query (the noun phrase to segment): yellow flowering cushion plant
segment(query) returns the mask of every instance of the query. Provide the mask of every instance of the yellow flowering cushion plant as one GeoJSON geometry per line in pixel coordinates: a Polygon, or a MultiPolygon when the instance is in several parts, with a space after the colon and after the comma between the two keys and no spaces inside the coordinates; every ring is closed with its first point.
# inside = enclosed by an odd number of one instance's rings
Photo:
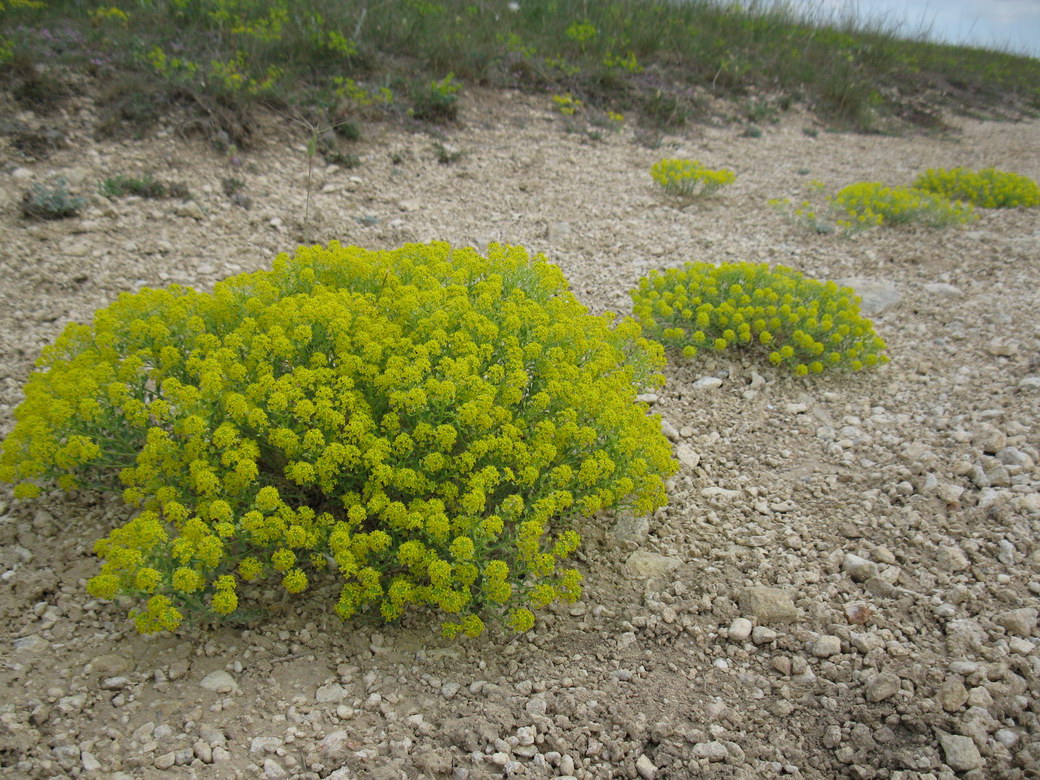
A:
{"type": "Polygon", "coordinates": [[[857,370],[888,361],[884,343],[876,334],[871,322],[860,315],[859,300],[853,290],[830,281],[823,284],[787,267],[745,263],[720,264],[690,263],[681,268],[650,272],[632,292],[634,314],[652,337],[692,359],[702,350],[723,351],[731,346],[759,350],[774,364],[787,367],[799,376],[842,367],[857,370]]]}
{"type": "Polygon", "coordinates": [[[981,208],[999,208],[1032,207],[1040,205],[1040,188],[1034,180],[1022,175],[991,168],[974,171],[961,167],[950,169],[929,169],[915,180],[914,187],[954,200],[964,201],[981,208]]]}
{"type": "Polygon", "coordinates": [[[736,175],[732,170],[726,169],[712,170],[703,165],[699,161],[679,159],[662,159],[653,165],[650,170],[651,177],[667,192],[685,198],[704,197],[712,194],[735,180],[736,175]]]}
{"type": "Polygon", "coordinates": [[[207,294],[178,286],[123,295],[86,325],[72,324],[41,355],[0,456],[0,477],[27,499],[51,483],[63,489],[119,486],[137,514],[94,546],[104,562],[87,589],[99,599],[128,594],[144,604],[132,613],[141,632],[175,629],[186,616],[235,616],[244,597],[264,590],[244,583],[274,584],[289,594],[303,593],[332,571],[342,578],[339,599],[330,608],[343,619],[370,609],[393,621],[412,608],[435,608],[445,614],[445,635],[479,635],[490,618],[524,631],[534,622],[531,610],[580,597],[580,574],[565,564],[580,542],[572,521],[615,506],[646,513],[665,504],[664,479],[676,469],[658,420],[633,399],[642,388],[662,383],[663,352],[632,319],[591,315],[570,293],[560,269],[520,248],[492,245],[486,255],[437,243],[375,252],[333,243],[278,256],[271,270],[232,277],[207,294]]]}
{"type": "Polygon", "coordinates": [[[897,186],[889,187],[877,182],[860,182],[845,187],[837,192],[831,200],[832,205],[846,216],[837,225],[847,230],[859,225],[898,225],[919,223],[932,227],[944,227],[955,224],[962,224],[975,219],[974,210],[970,204],[952,201],[942,196],[924,190],[897,186]]]}

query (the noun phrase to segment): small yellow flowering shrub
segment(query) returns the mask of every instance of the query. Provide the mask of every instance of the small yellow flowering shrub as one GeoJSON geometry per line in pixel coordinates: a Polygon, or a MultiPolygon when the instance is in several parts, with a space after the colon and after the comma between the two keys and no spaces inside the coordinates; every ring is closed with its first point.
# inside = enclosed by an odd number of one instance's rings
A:
{"type": "Polygon", "coordinates": [[[961,200],[982,208],[1001,208],[1030,207],[1040,205],[1040,188],[1035,181],[1025,176],[992,168],[973,171],[961,167],[950,169],[929,169],[915,180],[914,187],[954,200],[961,200]]]}
{"type": "Polygon", "coordinates": [[[687,198],[708,196],[735,180],[735,172],[727,169],[711,170],[697,161],[677,159],[662,159],[653,165],[650,170],[651,176],[663,189],[672,194],[687,198]]]}
{"type": "Polygon", "coordinates": [[[770,269],[767,264],[733,263],[716,266],[704,263],[688,263],[682,268],[649,273],[632,292],[634,314],[652,337],[692,359],[702,350],[722,351],[734,346],[761,350],[772,364],[788,367],[798,376],[838,368],[858,370],[888,361],[884,343],[876,334],[871,322],[860,315],[859,300],[853,290],[830,281],[822,283],[781,265],[770,269]]]}
{"type": "Polygon", "coordinates": [[[570,293],[560,269],[520,248],[492,245],[487,255],[438,243],[377,252],[332,243],[277,257],[272,270],[240,275],[217,284],[211,295],[178,286],[123,295],[86,325],[72,323],[39,359],[0,457],[0,479],[16,483],[15,496],[33,497],[48,483],[65,490],[119,484],[137,516],[95,544],[104,565],[87,586],[92,596],[109,599],[123,593],[145,603],[132,613],[140,632],[175,629],[186,615],[234,615],[249,583],[271,583],[294,595],[333,569],[343,581],[334,612],[344,619],[370,608],[392,622],[410,608],[432,607],[444,612],[443,633],[477,635],[493,617],[522,632],[533,624],[533,609],[579,597],[581,575],[564,564],[581,540],[571,521],[616,506],[646,513],[665,503],[664,478],[676,468],[658,420],[633,400],[640,389],[661,382],[662,348],[644,338],[635,320],[591,315],[570,293]]]}
{"type": "Polygon", "coordinates": [[[860,182],[845,187],[837,192],[832,199],[833,206],[845,213],[848,224],[839,222],[839,226],[846,227],[856,223],[883,225],[899,225],[913,223],[920,223],[933,227],[944,227],[949,225],[965,223],[975,218],[972,207],[923,190],[898,186],[889,187],[877,182],[860,182]]]}

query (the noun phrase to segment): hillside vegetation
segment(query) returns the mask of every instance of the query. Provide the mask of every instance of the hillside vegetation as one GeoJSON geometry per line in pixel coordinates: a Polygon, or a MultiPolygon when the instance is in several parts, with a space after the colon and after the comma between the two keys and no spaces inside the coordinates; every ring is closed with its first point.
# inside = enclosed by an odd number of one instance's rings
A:
{"type": "Polygon", "coordinates": [[[1005,52],[945,45],[899,37],[900,29],[858,19],[810,18],[782,5],[653,0],[516,0],[140,0],[107,4],[80,0],[0,0],[0,67],[14,97],[22,106],[45,112],[88,82],[97,87],[105,113],[102,131],[142,133],[159,118],[184,109],[204,128],[248,144],[251,108],[261,104],[316,122],[347,128],[364,115],[385,114],[435,121],[453,120],[456,102],[467,84],[548,92],[610,115],[631,114],[653,127],[678,127],[704,114],[712,97],[732,100],[731,119],[751,123],[769,121],[793,102],[808,104],[829,126],[866,131],[941,125],[938,108],[985,116],[1024,116],[1040,110],[1040,60],[1005,52]]]}

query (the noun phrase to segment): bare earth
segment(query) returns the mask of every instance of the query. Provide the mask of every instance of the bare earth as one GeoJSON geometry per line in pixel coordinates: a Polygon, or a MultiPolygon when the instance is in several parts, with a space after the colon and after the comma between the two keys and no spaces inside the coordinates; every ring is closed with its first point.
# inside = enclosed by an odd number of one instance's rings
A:
{"type": "MultiPolygon", "coordinates": [[[[566,272],[578,297],[594,310],[629,310],[628,291],[644,272],[693,260],[782,263],[822,279],[855,279],[893,360],[883,369],[846,377],[797,380],[741,355],[668,365],[667,384],[654,403],[684,465],[670,485],[671,505],[644,522],[601,517],[585,524],[585,600],[544,615],[534,632],[518,637],[501,632],[456,645],[440,640],[421,615],[400,625],[342,624],[329,613],[331,589],[289,603],[253,630],[199,627],[149,639],[132,633],[123,606],[90,600],[82,585],[98,566],[90,545],[128,514],[118,500],[95,495],[0,501],[0,687],[0,777],[197,778],[773,777],[944,778],[1040,777],[1040,317],[1040,210],[990,212],[963,228],[876,230],[851,240],[812,233],[769,208],[768,198],[801,197],[814,177],[834,188],[862,179],[904,185],[927,166],[995,166],[1040,179],[1040,123],[983,123],[951,117],[958,130],[941,138],[804,134],[812,119],[793,111],[755,140],[735,126],[694,126],[651,150],[637,143],[630,127],[596,142],[565,131],[547,96],[467,94],[460,123],[444,139],[465,154],[454,164],[438,164],[430,136],[380,124],[367,125],[358,169],[314,168],[311,237],[379,248],[436,239],[467,246],[501,240],[544,252],[566,272]],[[738,180],[712,200],[682,208],[656,191],[647,169],[664,155],[735,168],[738,180]]],[[[306,138],[292,123],[271,116],[263,147],[243,153],[240,168],[202,142],[168,134],[123,144],[93,141],[91,106],[86,101],[47,121],[66,132],[72,146],[36,163],[0,146],[0,413],[5,433],[36,354],[71,320],[84,321],[123,290],[179,282],[206,288],[229,274],[261,268],[300,241],[307,175],[306,138]],[[22,192],[59,174],[93,200],[78,218],[35,224],[18,216],[22,192]],[[102,177],[147,172],[188,184],[197,201],[104,200],[93,194],[102,177]],[[221,189],[222,177],[242,178],[252,209],[233,204],[221,189]]]]}

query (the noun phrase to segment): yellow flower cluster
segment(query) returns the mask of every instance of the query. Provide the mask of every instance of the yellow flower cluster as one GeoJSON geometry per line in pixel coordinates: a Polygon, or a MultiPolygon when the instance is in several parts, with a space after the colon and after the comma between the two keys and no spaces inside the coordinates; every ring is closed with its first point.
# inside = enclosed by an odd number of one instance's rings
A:
{"type": "Polygon", "coordinates": [[[678,159],[662,159],[653,165],[650,170],[651,177],[667,192],[686,198],[707,196],[734,181],[736,176],[732,170],[726,169],[712,170],[695,161],[678,159]]]}
{"type": "Polygon", "coordinates": [[[798,376],[843,367],[857,370],[888,361],[884,342],[876,335],[871,322],[859,314],[859,301],[853,290],[830,281],[822,283],[781,265],[771,269],[766,264],[734,263],[715,266],[704,263],[690,263],[679,269],[650,272],[632,292],[635,315],[651,335],[691,359],[704,349],[722,351],[733,345],[763,349],[771,363],[788,367],[798,376]]]}
{"type": "Polygon", "coordinates": [[[489,617],[526,631],[537,608],[579,597],[581,576],[563,564],[581,543],[571,521],[620,505],[645,513],[665,504],[664,479],[676,468],[658,420],[633,400],[640,389],[659,383],[663,352],[632,319],[590,315],[569,291],[559,269],[522,248],[493,245],[486,255],[438,243],[377,252],[332,243],[277,257],[272,270],[228,278],[207,295],[179,287],[125,294],[86,325],[72,324],[42,353],[0,457],[0,479],[15,483],[18,497],[32,497],[48,482],[64,488],[118,484],[138,515],[95,545],[104,563],[87,588],[99,599],[127,593],[146,602],[133,616],[140,631],[171,630],[190,614],[233,615],[254,584],[273,579],[288,594],[302,593],[331,568],[343,579],[335,612],[344,619],[370,607],[392,621],[411,608],[436,608],[447,616],[442,630],[449,636],[479,634],[489,617]]]}
{"type": "Polygon", "coordinates": [[[961,167],[950,169],[929,169],[915,180],[914,187],[954,200],[961,200],[982,208],[999,208],[1032,207],[1040,205],[1040,188],[1035,181],[1025,176],[992,168],[973,171],[961,167]]]}
{"type": "Polygon", "coordinates": [[[584,107],[583,101],[574,97],[570,92],[552,96],[552,101],[560,113],[565,116],[574,116],[576,112],[584,107]]]}
{"type": "Polygon", "coordinates": [[[918,189],[903,187],[889,187],[877,182],[860,182],[845,187],[837,192],[831,200],[832,205],[845,214],[845,218],[837,223],[839,227],[849,230],[860,224],[867,226],[878,225],[896,225],[912,223],[920,223],[933,227],[940,227],[967,222],[975,218],[971,205],[950,201],[943,197],[918,189]]]}

